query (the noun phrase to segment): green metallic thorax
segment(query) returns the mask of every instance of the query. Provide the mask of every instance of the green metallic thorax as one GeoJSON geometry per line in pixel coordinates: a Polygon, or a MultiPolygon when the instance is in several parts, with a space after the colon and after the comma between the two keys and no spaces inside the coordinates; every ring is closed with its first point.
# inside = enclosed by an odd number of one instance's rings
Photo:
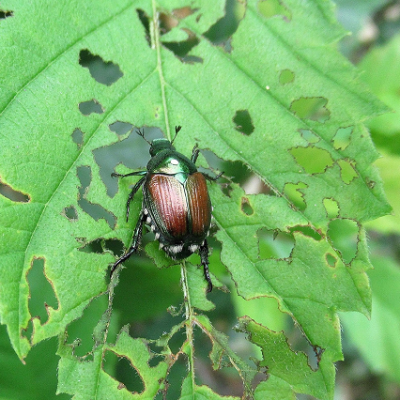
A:
{"type": "Polygon", "coordinates": [[[186,180],[188,175],[197,172],[197,168],[191,160],[175,150],[170,142],[166,139],[155,139],[152,144],[150,151],[152,157],[147,165],[148,172],[158,174],[172,175],[183,184],[186,180]]]}

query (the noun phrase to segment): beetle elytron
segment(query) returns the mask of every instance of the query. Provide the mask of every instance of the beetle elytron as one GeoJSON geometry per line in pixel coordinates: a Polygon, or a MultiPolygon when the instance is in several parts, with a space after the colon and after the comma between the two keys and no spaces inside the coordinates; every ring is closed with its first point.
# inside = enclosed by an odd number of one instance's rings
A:
{"type": "MultiPolygon", "coordinates": [[[[209,177],[198,171],[195,163],[199,154],[197,145],[193,148],[191,159],[176,151],[173,146],[173,142],[181,128],[179,125],[175,130],[175,137],[171,142],[167,139],[155,139],[150,144],[150,151],[151,158],[147,165],[147,171],[137,171],[123,175],[115,173],[111,174],[116,177],[143,176],[133,187],[127,202],[126,220],[128,220],[131,201],[136,193],[143,184],[143,205],[135,228],[131,247],[112,265],[111,274],[115,271],[118,265],[125,261],[138,249],[142,235],[143,224],[149,225],[160,245],[169,257],[175,260],[183,260],[198,250],[203,265],[205,278],[208,284],[207,292],[212,291],[212,284],[209,273],[208,264],[208,257],[209,251],[206,238],[210,227],[212,208],[207,188],[206,179],[216,180],[220,175],[215,178],[209,177]]],[[[137,133],[144,138],[144,132],[138,129],[137,133]]]]}

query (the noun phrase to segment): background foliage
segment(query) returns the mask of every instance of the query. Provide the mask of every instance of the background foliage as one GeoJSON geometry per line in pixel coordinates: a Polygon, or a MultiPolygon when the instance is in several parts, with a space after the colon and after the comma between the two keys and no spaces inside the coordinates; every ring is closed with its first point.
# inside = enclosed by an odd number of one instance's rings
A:
{"type": "MultiPolygon", "coordinates": [[[[222,398],[217,393],[240,397],[244,386],[249,395],[257,369],[268,368],[269,378],[256,387],[255,398],[293,398],[297,392],[323,399],[333,397],[335,362],[342,359],[338,311],[359,311],[369,316],[371,300],[366,271],[371,267],[362,223],[389,212],[373,162],[378,156],[362,123],[386,109],[358,79],[356,70],[336,51],[337,43],[346,33],[336,21],[332,3],[319,1],[300,5],[295,1],[208,2],[160,1],[100,1],[95,6],[76,0],[67,2],[1,2],[0,23],[2,71],[0,76],[1,190],[0,314],[13,346],[12,350],[2,325],[2,362],[21,371],[18,375],[1,374],[3,398],[53,398],[58,360],[58,398],[152,398],[161,387],[169,398],[222,398]],[[124,222],[124,206],[131,182],[111,180],[111,172],[145,167],[147,147],[130,128],[146,126],[146,137],[171,136],[175,124],[184,126],[175,146],[186,155],[197,141],[203,152],[199,164],[223,170],[230,179],[210,186],[215,222],[211,268],[216,286],[231,288],[231,292],[216,290],[205,299],[205,286],[194,256],[181,272],[190,298],[185,305],[186,325],[182,319],[179,266],[157,269],[146,254],[160,267],[171,265],[147,234],[142,251],[113,282],[107,282],[107,267],[129,242],[142,198],[135,199],[129,223],[124,222]],[[111,317],[109,297],[116,288],[111,317]],[[28,364],[23,367],[14,352],[28,364]],[[29,382],[26,388],[15,381],[29,382]]],[[[370,322],[360,314],[342,314],[346,334],[364,356],[366,364],[383,375],[381,387],[370,389],[389,398],[394,387],[385,380],[398,381],[398,307],[390,294],[398,287],[398,260],[394,248],[398,226],[391,216],[371,224],[374,269],[370,274],[374,312],[370,322]]],[[[370,51],[361,62],[365,80],[386,104],[398,109],[397,67],[397,38],[381,34],[379,40],[390,40],[384,48],[370,51]]],[[[398,119],[388,114],[368,123],[376,143],[390,153],[379,161],[393,207],[397,211],[396,182],[398,119]]],[[[363,8],[364,15],[378,15],[376,25],[385,33],[386,14],[396,5],[377,2],[363,8]]],[[[342,41],[343,51],[352,59],[360,58],[367,46],[353,41],[342,41]]],[[[339,370],[339,397],[346,390],[339,370]]],[[[352,355],[347,367],[358,372],[352,355]]],[[[355,7],[344,15],[359,15],[355,7]]],[[[350,26],[362,30],[364,22],[350,26]]],[[[339,18],[346,5],[344,1],[338,12],[339,18]]]]}

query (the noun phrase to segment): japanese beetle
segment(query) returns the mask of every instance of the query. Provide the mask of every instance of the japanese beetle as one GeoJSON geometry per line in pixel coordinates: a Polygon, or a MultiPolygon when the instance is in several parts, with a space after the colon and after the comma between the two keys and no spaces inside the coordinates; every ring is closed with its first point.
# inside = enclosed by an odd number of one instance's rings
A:
{"type": "MultiPolygon", "coordinates": [[[[213,290],[208,267],[209,263],[208,257],[209,253],[207,241],[211,220],[212,208],[205,179],[216,180],[220,175],[214,178],[199,172],[195,164],[199,154],[197,145],[193,148],[191,159],[176,151],[173,146],[173,142],[181,128],[179,125],[176,129],[175,138],[171,141],[165,138],[153,140],[150,144],[150,151],[151,158],[147,165],[147,171],[136,171],[125,175],[113,173],[114,177],[143,176],[140,180],[134,185],[127,201],[126,219],[128,220],[130,209],[130,204],[136,192],[143,186],[143,205],[134,232],[131,247],[112,265],[111,276],[118,265],[125,261],[138,249],[142,235],[143,224],[147,224],[154,233],[162,248],[169,257],[175,260],[183,260],[198,250],[204,270],[204,276],[208,284],[207,292],[213,290]]],[[[144,133],[139,128],[137,133],[147,141],[144,137],[144,133]]]]}

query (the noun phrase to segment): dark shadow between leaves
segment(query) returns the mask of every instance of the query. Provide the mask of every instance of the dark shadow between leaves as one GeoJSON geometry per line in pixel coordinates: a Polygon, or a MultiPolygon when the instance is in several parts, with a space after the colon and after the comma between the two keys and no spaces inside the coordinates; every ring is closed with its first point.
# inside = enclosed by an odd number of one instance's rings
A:
{"type": "Polygon", "coordinates": [[[78,204],[81,209],[95,220],[104,219],[109,225],[111,229],[114,229],[116,224],[116,218],[114,214],[107,210],[99,204],[93,203],[86,199],[86,195],[92,180],[91,166],[78,166],[77,169],[77,175],[79,179],[81,184],[78,188],[78,204]]]}
{"type": "Polygon", "coordinates": [[[88,253],[96,253],[98,254],[111,253],[116,256],[122,256],[124,249],[124,245],[120,240],[116,239],[109,239],[99,238],[92,241],[88,242],[83,238],[77,238],[77,241],[83,245],[77,250],[88,253]]]}
{"type": "MultiPolygon", "coordinates": [[[[92,358],[91,352],[95,344],[93,337],[93,333],[98,323],[101,319],[105,310],[107,309],[108,298],[107,294],[103,294],[92,299],[86,308],[85,308],[81,317],[71,322],[67,327],[67,343],[72,349],[73,355],[79,358],[83,358],[87,361],[92,358]]],[[[107,338],[112,342],[112,338],[107,338]]]]}
{"type": "MultiPolygon", "coordinates": [[[[132,131],[127,137],[110,145],[97,148],[92,151],[96,162],[99,167],[99,171],[101,179],[107,189],[107,196],[114,197],[118,190],[119,180],[112,176],[112,173],[116,171],[117,164],[122,164],[131,170],[126,173],[136,170],[144,170],[150,158],[149,151],[149,146],[147,142],[136,133],[136,129],[131,129],[132,131]]],[[[151,142],[154,139],[163,137],[162,131],[158,128],[148,127],[141,127],[147,140],[151,142]]],[[[126,129],[128,125],[132,127],[135,125],[126,122],[116,125],[116,122],[113,122],[113,129],[126,129]]],[[[122,181],[128,184],[135,182],[137,178],[127,178],[122,181]]]]}
{"type": "Polygon", "coordinates": [[[150,26],[150,17],[141,9],[136,9],[139,19],[143,26],[145,31],[145,38],[150,48],[151,46],[150,26]]]}
{"type": "Polygon", "coordinates": [[[168,49],[179,59],[184,63],[190,64],[197,63],[202,63],[203,59],[199,57],[188,54],[194,47],[198,45],[200,41],[197,37],[193,32],[186,28],[181,28],[186,32],[188,36],[185,41],[175,42],[169,42],[163,41],[162,43],[164,47],[168,49]]]}
{"type": "Polygon", "coordinates": [[[237,30],[241,21],[244,17],[245,13],[245,7],[244,2],[237,0],[226,0],[225,11],[225,15],[209,28],[209,30],[202,35],[215,45],[221,46],[226,52],[230,52],[232,50],[231,45],[231,39],[233,35],[237,30]]]}
{"type": "Polygon", "coordinates": [[[31,264],[31,267],[26,275],[30,293],[28,305],[30,313],[33,317],[38,317],[42,325],[48,321],[48,311],[49,307],[56,310],[59,304],[52,284],[45,274],[45,258],[34,258],[31,264]]]}
{"type": "Polygon", "coordinates": [[[142,379],[138,371],[127,357],[122,355],[119,355],[113,351],[107,350],[104,356],[103,361],[103,370],[114,379],[121,384],[117,387],[120,389],[126,388],[129,391],[133,393],[142,393],[145,387],[142,379]],[[108,365],[115,365],[117,369],[107,368],[108,365]]]}
{"type": "Polygon", "coordinates": [[[302,352],[307,356],[308,360],[308,365],[313,371],[317,371],[319,368],[319,364],[322,355],[324,351],[320,346],[316,345],[312,345],[305,336],[303,332],[297,324],[293,322],[292,318],[287,318],[286,321],[287,325],[284,331],[286,338],[286,340],[291,350],[295,352],[302,352]]]}

